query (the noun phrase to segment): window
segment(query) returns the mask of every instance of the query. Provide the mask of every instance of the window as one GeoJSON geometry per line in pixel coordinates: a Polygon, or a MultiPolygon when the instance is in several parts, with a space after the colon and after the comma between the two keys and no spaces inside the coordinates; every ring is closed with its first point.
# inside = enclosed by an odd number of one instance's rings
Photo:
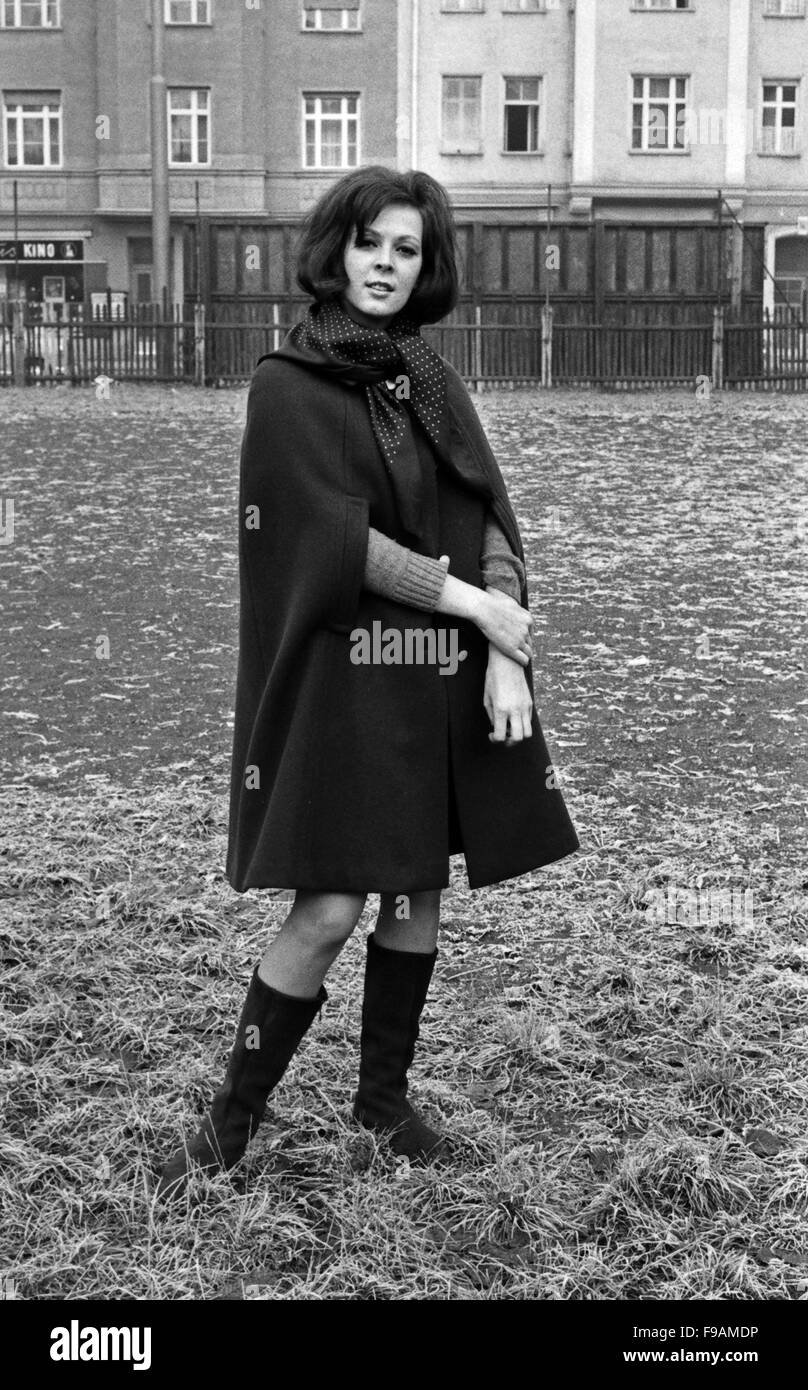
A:
{"type": "Polygon", "coordinates": [[[60,92],[38,93],[23,93],[5,92],[4,99],[5,161],[8,168],[60,168],[62,163],[62,119],[61,96],[60,92]]]}
{"type": "Polygon", "coordinates": [[[129,274],[130,296],[135,304],[151,303],[153,296],[153,285],[152,280],[153,264],[152,241],[150,237],[129,237],[128,241],[129,247],[129,274]]]}
{"type": "Polygon", "coordinates": [[[0,8],[0,19],[4,28],[60,28],[60,0],[2,0],[0,8]]]}
{"type": "Polygon", "coordinates": [[[631,148],[646,152],[683,151],[686,147],[685,131],[688,79],[684,77],[635,76],[633,80],[631,148]]]}
{"type": "Polygon", "coordinates": [[[484,10],[484,0],[441,0],[441,10],[444,12],[480,12],[484,10]]]}
{"type": "Polygon", "coordinates": [[[763,11],[765,17],[804,17],[806,12],[805,0],[764,0],[763,11]]]}
{"type": "Polygon", "coordinates": [[[209,25],[211,21],[211,9],[210,0],[165,0],[165,23],[171,25],[209,25]]]}
{"type": "Polygon", "coordinates": [[[335,32],[344,31],[360,31],[361,25],[360,0],[333,0],[310,0],[304,0],[303,7],[303,29],[335,32]]]}
{"type": "Polygon", "coordinates": [[[304,93],[304,167],[328,169],[351,168],[358,166],[358,142],[359,98],[357,94],[324,93],[304,93]]]}
{"type": "Polygon", "coordinates": [[[762,91],[762,112],[759,153],[785,155],[798,153],[797,130],[797,81],[788,82],[764,83],[762,91]]]}
{"type": "Polygon", "coordinates": [[[168,108],[169,165],[207,165],[210,161],[210,89],[169,89],[167,96],[168,108]]]}
{"type": "Polygon", "coordinates": [[[481,141],[481,91],[482,79],[478,76],[454,76],[442,78],[442,142],[457,152],[465,150],[478,151],[481,141]]]}
{"type": "Polygon", "coordinates": [[[558,8],[552,2],[548,5],[547,0],[503,0],[502,6],[503,12],[542,12],[549,8],[558,8]]]}
{"type": "Polygon", "coordinates": [[[645,10],[687,10],[691,9],[691,0],[634,0],[634,8],[645,10]]]}
{"type": "Polygon", "coordinates": [[[539,77],[505,78],[505,84],[503,148],[505,152],[536,153],[539,148],[540,89],[541,81],[539,77]]]}

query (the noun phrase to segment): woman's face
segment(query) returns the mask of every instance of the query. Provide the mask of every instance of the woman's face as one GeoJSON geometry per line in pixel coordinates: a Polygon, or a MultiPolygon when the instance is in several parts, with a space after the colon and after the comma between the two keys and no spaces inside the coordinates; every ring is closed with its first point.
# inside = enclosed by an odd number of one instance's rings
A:
{"type": "Polygon", "coordinates": [[[420,212],[410,205],[393,203],[384,208],[366,229],[364,239],[356,240],[356,227],[352,229],[344,254],[344,264],[349,283],[342,295],[342,306],[355,321],[367,327],[385,328],[405,306],[417,282],[423,262],[422,247],[423,220],[420,212]]]}

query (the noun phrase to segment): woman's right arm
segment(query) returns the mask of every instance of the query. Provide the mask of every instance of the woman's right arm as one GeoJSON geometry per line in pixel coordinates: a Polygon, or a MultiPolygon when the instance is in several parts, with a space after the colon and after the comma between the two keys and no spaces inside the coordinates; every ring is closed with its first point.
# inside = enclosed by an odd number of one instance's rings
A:
{"type": "Polygon", "coordinates": [[[447,574],[449,558],[445,556],[439,560],[422,556],[370,527],[367,559],[363,585],[372,592],[415,607],[459,617],[474,622],[487,639],[508,657],[526,667],[532,648],[532,617],[515,599],[493,588],[483,589],[447,574]]]}
{"type": "Polygon", "coordinates": [[[528,666],[532,650],[533,619],[528,610],[523,608],[516,600],[493,588],[483,590],[447,574],[442,592],[436,607],[436,611],[473,621],[486,638],[507,656],[524,666],[528,666]]]}

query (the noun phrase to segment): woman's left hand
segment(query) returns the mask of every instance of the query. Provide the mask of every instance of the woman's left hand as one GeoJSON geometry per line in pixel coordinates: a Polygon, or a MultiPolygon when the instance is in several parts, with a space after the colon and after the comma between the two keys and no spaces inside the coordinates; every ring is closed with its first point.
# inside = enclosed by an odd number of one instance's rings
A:
{"type": "Polygon", "coordinates": [[[532,736],[531,720],[533,701],[523,667],[489,642],[489,657],[484,688],[484,705],[494,730],[489,734],[489,741],[508,745],[532,736]]]}

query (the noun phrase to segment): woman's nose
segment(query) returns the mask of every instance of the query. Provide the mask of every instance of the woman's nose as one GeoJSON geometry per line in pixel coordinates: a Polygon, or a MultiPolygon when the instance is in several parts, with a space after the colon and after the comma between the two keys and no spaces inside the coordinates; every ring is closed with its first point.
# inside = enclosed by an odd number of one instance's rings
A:
{"type": "Polygon", "coordinates": [[[391,257],[391,253],[380,247],[377,252],[376,263],[377,268],[381,268],[390,269],[392,264],[391,257]]]}

